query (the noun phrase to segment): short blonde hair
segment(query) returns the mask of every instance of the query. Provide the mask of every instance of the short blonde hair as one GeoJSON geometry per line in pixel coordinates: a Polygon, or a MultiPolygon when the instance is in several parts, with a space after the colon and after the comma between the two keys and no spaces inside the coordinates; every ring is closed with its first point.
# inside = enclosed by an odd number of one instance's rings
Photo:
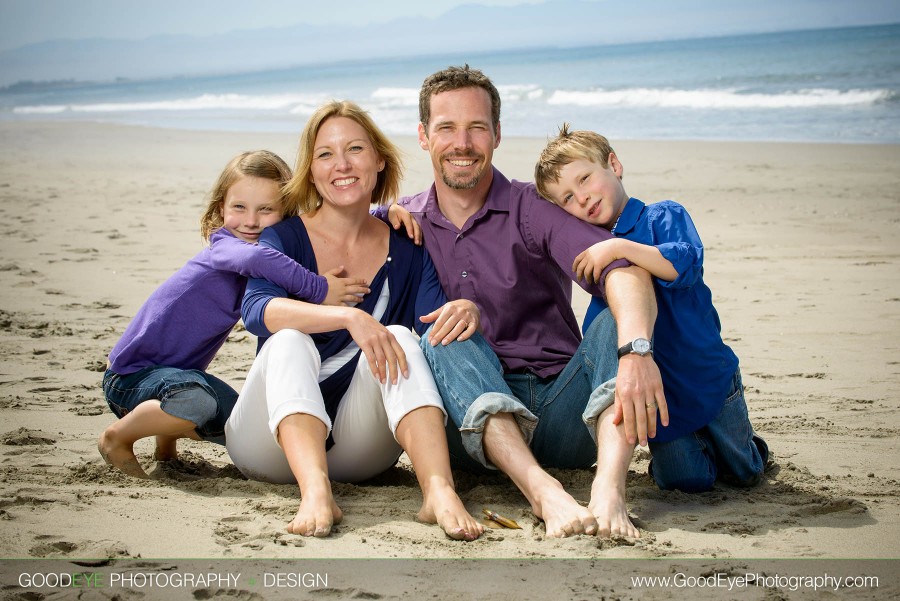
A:
{"type": "Polygon", "coordinates": [[[565,165],[577,160],[585,160],[597,163],[604,169],[608,168],[610,154],[614,152],[609,142],[604,136],[588,130],[581,130],[569,131],[569,123],[565,123],[560,127],[558,136],[550,140],[542,152],[535,167],[534,178],[536,188],[539,194],[545,198],[550,199],[549,193],[545,186],[550,182],[558,182],[560,171],[565,165]]]}
{"type": "Polygon", "coordinates": [[[378,173],[372,202],[379,205],[386,204],[399,195],[402,170],[401,152],[375,124],[367,112],[352,101],[330,101],[317,109],[310,118],[301,134],[295,171],[293,176],[283,190],[283,204],[293,212],[312,214],[321,206],[323,200],[312,181],[311,170],[316,138],[321,127],[328,119],[335,117],[346,117],[358,123],[367,133],[378,157],[385,162],[384,169],[378,173]]]}
{"type": "MultiPolygon", "coordinates": [[[[201,231],[201,237],[207,242],[212,233],[224,225],[222,214],[225,198],[230,187],[244,177],[257,177],[271,180],[276,182],[281,189],[291,178],[291,170],[284,160],[277,155],[267,150],[258,150],[243,153],[233,158],[224,168],[208,195],[208,200],[206,208],[200,219],[201,231]]],[[[282,201],[281,206],[282,217],[289,216],[282,201]]]]}

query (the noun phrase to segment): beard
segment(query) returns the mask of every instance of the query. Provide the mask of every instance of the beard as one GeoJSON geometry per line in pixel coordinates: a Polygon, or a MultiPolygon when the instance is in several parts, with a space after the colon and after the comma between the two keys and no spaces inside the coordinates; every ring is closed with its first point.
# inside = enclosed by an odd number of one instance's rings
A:
{"type": "Polygon", "coordinates": [[[484,172],[483,168],[479,171],[471,175],[466,176],[452,175],[447,172],[444,167],[444,161],[447,159],[474,159],[483,161],[483,157],[479,156],[475,157],[465,157],[451,156],[449,157],[442,157],[440,170],[441,178],[445,185],[452,189],[461,190],[473,189],[477,186],[484,172]]]}

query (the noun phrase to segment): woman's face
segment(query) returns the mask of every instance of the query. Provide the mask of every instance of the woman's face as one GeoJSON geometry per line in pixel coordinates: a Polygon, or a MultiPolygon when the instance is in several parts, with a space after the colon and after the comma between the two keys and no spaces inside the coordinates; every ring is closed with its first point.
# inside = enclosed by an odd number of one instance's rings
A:
{"type": "Polygon", "coordinates": [[[311,179],[326,204],[330,203],[337,206],[349,206],[357,204],[364,204],[367,210],[377,181],[378,173],[384,169],[385,163],[375,150],[367,132],[358,122],[345,117],[331,117],[322,123],[317,134],[312,155],[311,172],[311,179]]]}

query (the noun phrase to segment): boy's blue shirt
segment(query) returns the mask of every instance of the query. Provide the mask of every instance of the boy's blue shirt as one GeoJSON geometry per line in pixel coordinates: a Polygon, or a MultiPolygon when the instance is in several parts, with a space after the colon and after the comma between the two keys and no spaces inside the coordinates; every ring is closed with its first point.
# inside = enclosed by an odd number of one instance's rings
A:
{"type": "MultiPolygon", "coordinates": [[[[720,320],[712,302],[711,292],[703,280],[703,247],[698,233],[686,209],[678,203],[668,200],[648,205],[635,198],[630,198],[612,231],[615,236],[656,247],[678,272],[678,276],[672,283],[654,277],[658,311],[653,340],[654,358],[660,369],[670,417],[669,427],[658,425],[654,442],[666,442],[698,430],[717,416],[730,389],[739,358],[722,340],[720,320]]],[[[592,321],[608,305],[601,299],[594,296],[587,310],[582,330],[586,332],[592,321]]]]}

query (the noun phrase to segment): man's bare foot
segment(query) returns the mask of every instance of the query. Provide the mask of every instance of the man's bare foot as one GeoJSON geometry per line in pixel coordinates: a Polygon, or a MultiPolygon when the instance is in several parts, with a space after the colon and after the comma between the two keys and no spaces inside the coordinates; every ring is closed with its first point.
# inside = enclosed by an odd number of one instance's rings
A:
{"type": "Polygon", "coordinates": [[[597,535],[601,537],[619,537],[640,538],[640,532],[632,523],[627,511],[624,492],[620,486],[608,485],[598,477],[593,481],[591,499],[588,508],[596,518],[599,528],[597,535]]]}
{"type": "Polygon", "coordinates": [[[133,452],[133,447],[129,444],[122,443],[116,440],[114,433],[108,428],[101,435],[98,441],[98,450],[106,463],[118,469],[124,473],[137,478],[150,479],[141,466],[133,452]]]}
{"type": "Polygon", "coordinates": [[[484,528],[465,508],[452,486],[445,482],[432,482],[427,493],[424,493],[425,498],[416,519],[420,522],[439,525],[449,538],[457,540],[475,540],[483,534],[484,528]]]}
{"type": "Polygon", "coordinates": [[[157,435],[155,438],[156,442],[156,446],[153,458],[157,461],[169,461],[177,459],[177,444],[178,436],[173,436],[157,435]]]}
{"type": "Polygon", "coordinates": [[[566,492],[560,483],[548,475],[549,481],[537,491],[536,499],[532,504],[532,510],[536,516],[544,521],[547,536],[558,538],[572,536],[578,534],[596,534],[598,527],[597,521],[591,511],[581,505],[570,495],[566,492]]]}
{"type": "Polygon", "coordinates": [[[330,534],[332,526],[341,522],[343,516],[342,511],[337,505],[334,500],[329,486],[327,490],[309,491],[302,495],[300,506],[294,519],[288,525],[286,530],[290,533],[305,536],[326,537],[330,534]]]}

